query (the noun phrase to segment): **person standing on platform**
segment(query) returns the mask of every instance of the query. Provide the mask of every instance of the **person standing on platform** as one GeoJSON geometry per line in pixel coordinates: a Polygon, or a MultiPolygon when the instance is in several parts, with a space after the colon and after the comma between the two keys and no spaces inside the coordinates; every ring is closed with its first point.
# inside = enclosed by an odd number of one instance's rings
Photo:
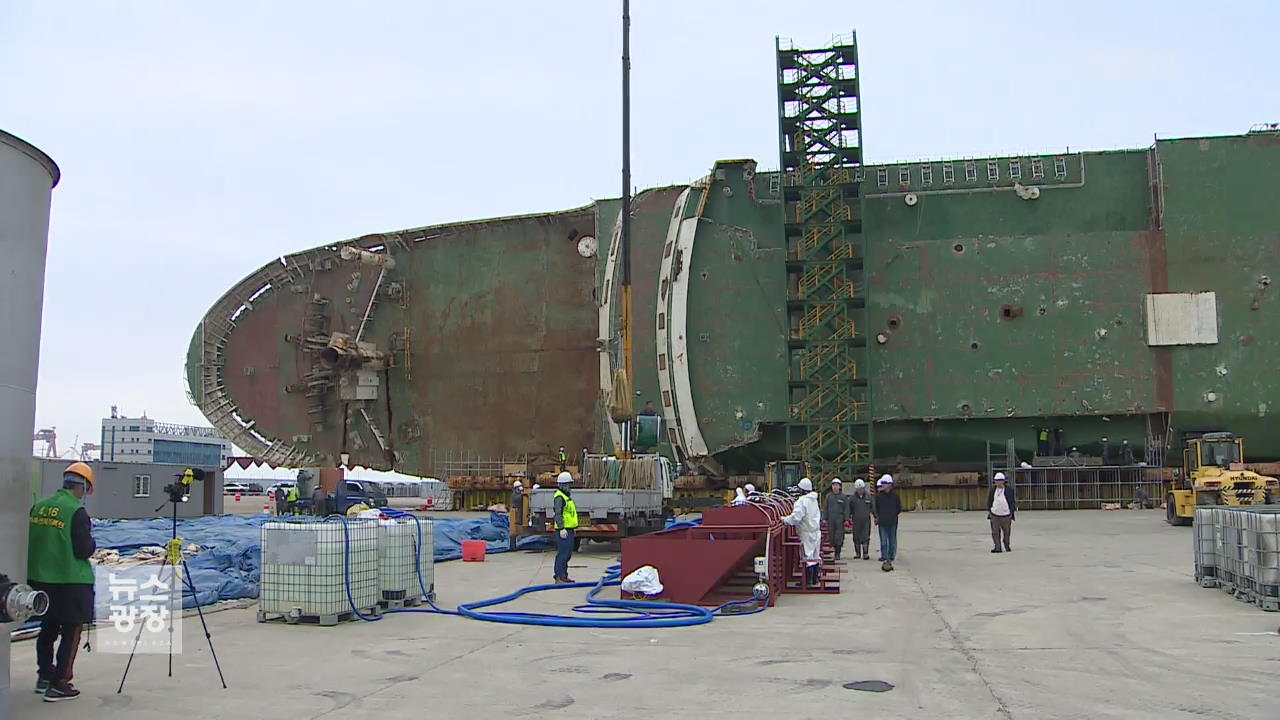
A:
{"type": "Polygon", "coordinates": [[[809,587],[820,586],[821,572],[820,546],[821,542],[821,513],[818,502],[818,494],[814,492],[809,477],[800,480],[797,486],[798,496],[794,502],[792,513],[783,519],[783,523],[796,527],[802,550],[805,575],[805,585],[809,587]]]}

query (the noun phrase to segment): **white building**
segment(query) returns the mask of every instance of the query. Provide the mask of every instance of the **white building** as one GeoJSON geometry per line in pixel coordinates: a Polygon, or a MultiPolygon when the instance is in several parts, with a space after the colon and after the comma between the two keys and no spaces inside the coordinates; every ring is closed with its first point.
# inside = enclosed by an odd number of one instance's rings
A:
{"type": "Polygon", "coordinates": [[[225,468],[228,457],[234,453],[230,441],[213,428],[162,423],[148,417],[130,418],[121,416],[113,405],[111,417],[102,419],[101,458],[103,462],[119,462],[173,464],[225,468]]]}

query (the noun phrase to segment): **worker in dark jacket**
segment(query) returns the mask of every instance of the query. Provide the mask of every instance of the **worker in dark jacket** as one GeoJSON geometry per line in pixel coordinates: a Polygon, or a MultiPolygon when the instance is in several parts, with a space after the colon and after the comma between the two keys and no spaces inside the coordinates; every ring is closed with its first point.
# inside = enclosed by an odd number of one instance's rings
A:
{"type": "Polygon", "coordinates": [[[840,560],[845,531],[845,524],[849,517],[849,496],[844,495],[842,491],[842,481],[838,478],[834,478],[831,483],[830,490],[826,498],[823,509],[823,520],[827,523],[829,539],[834,548],[834,558],[840,560]]]}
{"type": "Polygon", "coordinates": [[[865,482],[861,479],[856,479],[854,485],[853,494],[849,496],[849,512],[852,524],[852,535],[856,557],[866,560],[870,559],[869,545],[870,531],[872,524],[872,506],[873,500],[865,482]]]}
{"type": "Polygon", "coordinates": [[[321,484],[317,481],[316,486],[312,495],[312,511],[315,516],[324,516],[326,513],[327,496],[321,484]]]}
{"type": "Polygon", "coordinates": [[[523,526],[523,511],[524,503],[523,482],[518,479],[514,481],[509,506],[509,526],[510,530],[509,545],[510,550],[516,550],[520,531],[523,526]]]}
{"type": "Polygon", "coordinates": [[[885,474],[877,482],[877,490],[873,500],[873,509],[874,521],[879,528],[881,562],[883,571],[888,572],[893,570],[893,562],[896,558],[898,521],[902,509],[901,500],[894,488],[894,481],[891,475],[885,474]]]}
{"type": "Polygon", "coordinates": [[[517,479],[513,482],[513,487],[510,499],[509,509],[513,519],[517,524],[521,522],[523,518],[524,494],[522,481],[517,479]]]}
{"type": "Polygon", "coordinates": [[[90,518],[82,503],[84,496],[93,492],[94,480],[92,469],[84,462],[75,462],[64,471],[62,490],[32,506],[29,519],[28,580],[31,586],[46,593],[49,599],[49,608],[42,618],[36,648],[38,677],[36,691],[43,694],[46,702],[54,702],[77,698],[80,693],[72,684],[73,668],[82,628],[93,621],[94,591],[94,571],[89,560],[96,548],[92,535],[90,518]]]}
{"type": "Polygon", "coordinates": [[[1005,474],[998,471],[993,478],[993,482],[988,494],[987,505],[993,543],[992,553],[1001,553],[1003,539],[1003,551],[1011,551],[1010,539],[1012,523],[1015,517],[1017,508],[1016,500],[1013,488],[1007,486],[1005,474]]]}
{"type": "Polygon", "coordinates": [[[553,515],[556,534],[556,555],[554,567],[555,584],[565,584],[574,582],[568,575],[568,566],[574,549],[575,531],[579,524],[576,506],[571,497],[572,474],[566,472],[560,472],[557,478],[557,489],[553,497],[553,515]]]}

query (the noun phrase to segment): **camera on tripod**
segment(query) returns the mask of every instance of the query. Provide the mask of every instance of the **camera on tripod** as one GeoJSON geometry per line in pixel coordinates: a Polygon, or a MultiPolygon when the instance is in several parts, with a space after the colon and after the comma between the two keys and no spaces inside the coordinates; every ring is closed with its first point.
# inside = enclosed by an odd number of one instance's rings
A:
{"type": "Polygon", "coordinates": [[[189,498],[189,488],[193,483],[205,480],[205,471],[197,468],[187,468],[182,473],[175,475],[178,481],[165,486],[163,490],[167,493],[169,502],[177,504],[187,502],[189,498]]]}

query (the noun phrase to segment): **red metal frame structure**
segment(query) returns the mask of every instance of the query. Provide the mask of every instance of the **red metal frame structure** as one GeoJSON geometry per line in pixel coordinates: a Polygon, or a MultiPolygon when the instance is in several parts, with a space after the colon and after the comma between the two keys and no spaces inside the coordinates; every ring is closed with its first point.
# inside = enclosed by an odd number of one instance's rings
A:
{"type": "Polygon", "coordinates": [[[711,606],[750,598],[755,584],[760,581],[754,569],[755,557],[766,556],[767,574],[764,580],[771,590],[765,606],[772,606],[780,593],[838,593],[843,563],[835,561],[824,527],[822,550],[823,568],[818,585],[806,586],[803,572],[801,543],[795,529],[781,522],[792,510],[794,500],[783,492],[754,496],[747,505],[706,509],[700,526],[678,528],[622,540],[622,577],[645,565],[656,567],[664,587],[662,598],[674,602],[711,606]]]}

